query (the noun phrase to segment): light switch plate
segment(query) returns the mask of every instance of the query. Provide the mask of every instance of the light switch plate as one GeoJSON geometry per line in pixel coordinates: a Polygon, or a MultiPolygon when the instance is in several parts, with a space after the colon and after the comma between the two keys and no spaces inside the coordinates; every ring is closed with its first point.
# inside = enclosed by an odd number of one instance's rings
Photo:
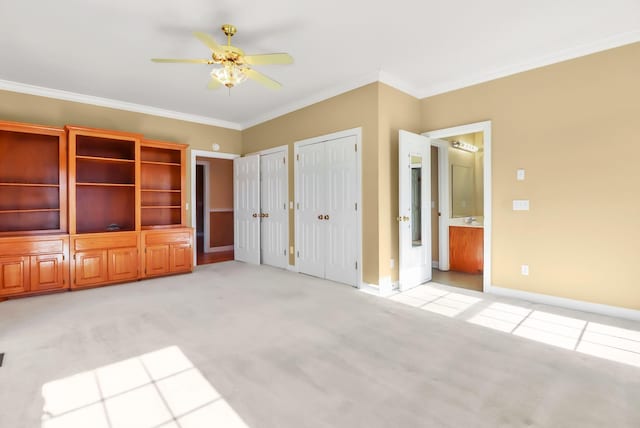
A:
{"type": "Polygon", "coordinates": [[[521,265],[521,274],[524,276],[528,276],[529,274],[529,266],[527,265],[521,265]]]}
{"type": "Polygon", "coordinates": [[[524,181],[525,179],[525,170],[523,169],[517,169],[517,173],[516,176],[518,181],[524,181]]]}
{"type": "Polygon", "coordinates": [[[529,211],[530,207],[529,200],[513,200],[513,210],[516,211],[529,211]]]}

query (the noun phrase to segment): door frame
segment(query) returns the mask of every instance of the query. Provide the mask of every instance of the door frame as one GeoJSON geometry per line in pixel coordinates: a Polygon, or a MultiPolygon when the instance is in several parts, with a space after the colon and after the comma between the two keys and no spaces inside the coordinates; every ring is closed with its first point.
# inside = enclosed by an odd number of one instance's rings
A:
{"type": "MultiPolygon", "coordinates": [[[[219,152],[215,152],[200,150],[190,149],[190,162],[189,171],[191,188],[190,195],[190,199],[187,205],[187,211],[190,211],[191,215],[191,227],[195,229],[196,221],[196,208],[190,209],[188,208],[195,207],[196,193],[196,176],[195,172],[197,163],[196,157],[211,158],[228,159],[232,160],[241,156],[238,154],[219,152]]],[[[197,251],[193,251],[193,267],[197,266],[197,251]]],[[[205,225],[208,225],[208,216],[205,216],[205,225]]],[[[208,193],[205,193],[205,198],[208,199],[208,193]]],[[[205,229],[205,239],[208,239],[206,234],[207,232],[205,229]]],[[[207,248],[205,245],[205,251],[207,248]]]]}
{"type": "MultiPolygon", "coordinates": [[[[430,131],[421,134],[434,140],[478,132],[483,132],[484,156],[483,162],[484,206],[484,219],[483,256],[484,260],[483,275],[483,292],[489,292],[491,288],[492,260],[491,244],[492,232],[492,173],[491,169],[492,125],[490,120],[430,131]]],[[[439,227],[440,242],[439,249],[439,260],[445,259],[447,270],[449,266],[449,241],[448,236],[450,201],[449,189],[448,144],[439,142],[439,144],[432,144],[438,146],[439,190],[439,200],[442,216],[440,216],[439,227]],[[445,217],[443,208],[446,208],[447,214],[445,217]],[[441,186],[446,183],[446,189],[441,186]],[[445,152],[446,156],[440,156],[445,152]],[[443,247],[443,241],[447,242],[443,247]]]]}
{"type": "Polygon", "coordinates": [[[290,226],[291,213],[292,209],[289,197],[289,155],[288,157],[289,149],[289,145],[282,145],[271,148],[259,151],[246,154],[245,156],[252,155],[256,154],[261,156],[275,154],[280,153],[284,154],[285,161],[286,179],[286,184],[287,192],[286,199],[288,208],[287,211],[287,224],[286,231],[287,253],[287,262],[284,270],[291,266],[289,265],[290,249],[290,234],[289,230],[290,226]]]}
{"type": "MultiPolygon", "coordinates": [[[[356,254],[358,269],[356,280],[355,288],[361,288],[363,284],[362,243],[362,163],[362,128],[358,127],[323,135],[294,142],[294,158],[298,159],[299,148],[308,145],[351,136],[355,137],[356,141],[356,202],[358,207],[356,217],[356,254]]],[[[299,172],[298,163],[294,161],[294,211],[296,210],[300,199],[299,190],[299,172]]],[[[294,264],[290,269],[297,272],[295,252],[299,241],[299,217],[294,214],[294,264]]]]}
{"type": "MultiPolygon", "coordinates": [[[[196,160],[196,166],[203,166],[203,202],[204,208],[203,217],[203,232],[204,236],[203,251],[207,253],[211,252],[210,243],[210,215],[207,215],[210,209],[209,180],[209,170],[210,164],[206,161],[196,160]]],[[[194,213],[197,215],[195,208],[198,204],[191,204],[194,208],[194,213]]],[[[197,228],[196,230],[196,238],[197,236],[197,228]]]]}

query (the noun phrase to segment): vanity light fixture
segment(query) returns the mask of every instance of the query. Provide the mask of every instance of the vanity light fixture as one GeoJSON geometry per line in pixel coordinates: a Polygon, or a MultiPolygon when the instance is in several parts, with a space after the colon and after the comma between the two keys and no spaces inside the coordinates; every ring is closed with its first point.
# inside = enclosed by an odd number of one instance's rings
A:
{"type": "Polygon", "coordinates": [[[468,151],[473,153],[478,152],[479,148],[476,146],[472,144],[464,142],[458,141],[453,141],[452,144],[453,147],[462,150],[468,151]]]}

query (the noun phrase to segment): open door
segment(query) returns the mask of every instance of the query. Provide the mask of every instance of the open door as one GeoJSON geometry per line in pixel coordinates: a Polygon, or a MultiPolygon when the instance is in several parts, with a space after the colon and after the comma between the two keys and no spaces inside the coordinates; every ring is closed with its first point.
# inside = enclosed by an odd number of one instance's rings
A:
{"type": "Polygon", "coordinates": [[[431,280],[432,274],[431,235],[431,215],[430,202],[431,198],[430,149],[430,141],[427,137],[400,130],[399,135],[399,213],[397,219],[399,226],[399,280],[400,290],[403,291],[431,280]]]}
{"type": "Polygon", "coordinates": [[[234,250],[235,260],[256,264],[260,264],[260,159],[258,155],[234,159],[234,250]]]}

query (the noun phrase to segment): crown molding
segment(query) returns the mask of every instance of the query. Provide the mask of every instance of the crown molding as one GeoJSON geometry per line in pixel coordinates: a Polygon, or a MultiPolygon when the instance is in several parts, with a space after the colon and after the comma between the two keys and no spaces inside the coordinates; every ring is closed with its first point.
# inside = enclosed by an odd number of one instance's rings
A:
{"type": "Polygon", "coordinates": [[[378,81],[396,89],[415,98],[419,98],[419,92],[415,86],[384,71],[380,71],[379,74],[378,81]]]}
{"type": "Polygon", "coordinates": [[[441,82],[428,86],[417,92],[418,98],[424,98],[456,90],[523,72],[573,59],[622,46],[634,43],[640,41],[640,30],[628,32],[604,38],[592,43],[583,44],[575,47],[556,52],[556,53],[539,57],[533,60],[520,63],[487,72],[477,74],[468,78],[441,82]]]}
{"type": "Polygon", "coordinates": [[[65,91],[0,79],[0,90],[15,92],[80,103],[145,114],[178,120],[238,130],[242,130],[241,125],[237,123],[213,118],[163,109],[139,104],[65,91]]]}
{"type": "Polygon", "coordinates": [[[372,83],[379,81],[379,72],[362,75],[343,84],[334,86],[328,89],[320,91],[304,99],[291,103],[248,121],[242,123],[242,129],[246,129],[284,115],[320,102],[366,85],[372,83]]]}

